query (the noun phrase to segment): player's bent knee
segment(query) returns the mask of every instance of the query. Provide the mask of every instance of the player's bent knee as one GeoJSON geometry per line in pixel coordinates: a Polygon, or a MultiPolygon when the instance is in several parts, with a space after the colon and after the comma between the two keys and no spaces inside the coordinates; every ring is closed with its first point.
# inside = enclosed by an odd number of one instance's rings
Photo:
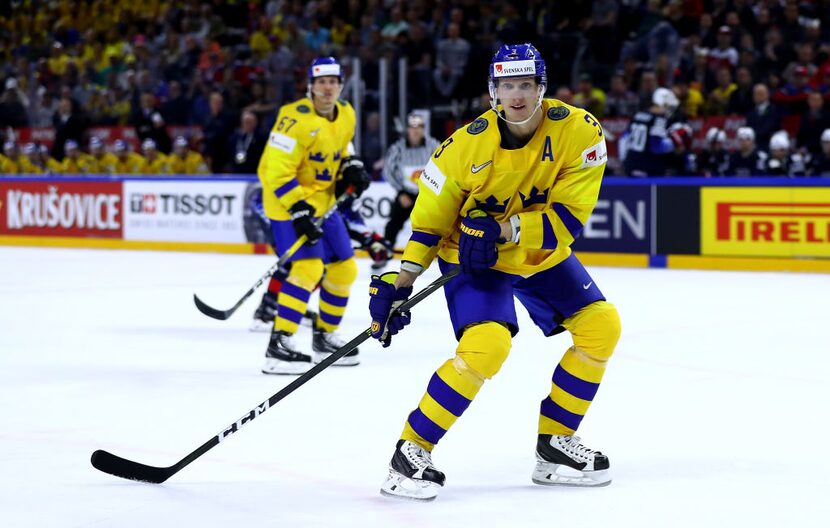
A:
{"type": "Polygon", "coordinates": [[[585,307],[565,321],[563,325],[571,332],[575,347],[597,360],[604,361],[611,357],[621,334],[621,324],[618,312],[614,305],[605,301],[597,301],[585,307]]]}
{"type": "Polygon", "coordinates": [[[332,263],[326,266],[326,281],[334,284],[343,285],[350,285],[356,280],[358,273],[358,267],[354,258],[349,258],[349,259],[332,263]]]}
{"type": "Polygon", "coordinates": [[[289,274],[288,281],[308,291],[313,291],[322,278],[324,269],[324,265],[322,259],[304,259],[291,262],[293,263],[289,274]]]}
{"type": "Polygon", "coordinates": [[[492,378],[498,372],[509,353],[511,345],[511,332],[503,325],[496,322],[487,322],[466,328],[459,342],[456,353],[466,366],[484,379],[492,378]]]}

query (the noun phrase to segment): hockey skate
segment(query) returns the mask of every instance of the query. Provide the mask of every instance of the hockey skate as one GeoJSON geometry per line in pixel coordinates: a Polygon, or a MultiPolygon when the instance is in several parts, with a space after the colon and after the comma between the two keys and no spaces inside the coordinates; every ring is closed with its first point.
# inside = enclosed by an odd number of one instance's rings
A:
{"type": "Polygon", "coordinates": [[[271,338],[266,353],[266,361],[261,370],[265,374],[303,374],[313,367],[310,356],[301,353],[297,348],[291,338],[293,335],[275,329],[271,334],[271,338]]]}
{"type": "MultiPolygon", "coordinates": [[[[314,328],[312,341],[313,359],[315,364],[319,363],[341,348],[346,344],[338,335],[333,332],[326,332],[318,328],[314,328]]],[[[359,364],[358,354],[360,350],[356,347],[334,363],[333,366],[354,366],[359,364]]]]}
{"type": "MultiPolygon", "coordinates": [[[[264,299],[256,310],[253,316],[253,321],[249,331],[256,332],[269,332],[273,329],[274,323],[277,313],[277,307],[276,303],[271,304],[264,299]]],[[[318,315],[316,311],[307,310],[300,323],[300,325],[314,328],[318,315]]]]}
{"type": "Polygon", "coordinates": [[[592,487],[609,485],[611,481],[609,458],[598,451],[591,450],[580,443],[580,438],[575,436],[561,435],[539,435],[536,450],[537,463],[532,476],[533,483],[544,485],[558,485],[592,487]]]}
{"type": "Polygon", "coordinates": [[[388,475],[380,490],[381,494],[396,498],[425,501],[434,500],[445,481],[445,475],[434,467],[431,460],[431,454],[416,443],[404,440],[399,440],[394,454],[390,462],[388,475]]]}

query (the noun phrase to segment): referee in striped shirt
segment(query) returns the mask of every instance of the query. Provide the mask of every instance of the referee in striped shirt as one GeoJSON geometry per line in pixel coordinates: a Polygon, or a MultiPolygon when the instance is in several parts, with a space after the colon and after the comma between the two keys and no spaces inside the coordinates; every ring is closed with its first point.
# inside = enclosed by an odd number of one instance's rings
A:
{"type": "Polygon", "coordinates": [[[385,237],[395,248],[396,239],[404,224],[411,214],[418,192],[418,181],[421,172],[433,151],[439,146],[439,142],[433,137],[426,135],[424,118],[412,112],[407,118],[407,127],[405,136],[390,146],[386,154],[383,169],[383,177],[397,191],[397,195],[391,207],[390,218],[385,228],[385,237]]]}

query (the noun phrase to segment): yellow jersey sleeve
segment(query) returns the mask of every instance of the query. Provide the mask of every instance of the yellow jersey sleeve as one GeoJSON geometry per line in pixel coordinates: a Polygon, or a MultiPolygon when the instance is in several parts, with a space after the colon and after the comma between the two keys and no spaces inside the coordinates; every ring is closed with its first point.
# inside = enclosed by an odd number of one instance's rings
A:
{"type": "Polygon", "coordinates": [[[438,147],[427,163],[418,181],[419,193],[411,217],[412,233],[403,253],[402,260],[415,263],[426,269],[433,261],[439,250],[441,241],[455,233],[459,213],[467,198],[467,193],[456,178],[458,172],[456,156],[443,156],[445,150],[452,145],[455,138],[451,137],[438,147]]]}
{"type": "Polygon", "coordinates": [[[300,184],[297,177],[300,166],[306,155],[308,139],[310,135],[307,129],[307,119],[303,119],[303,115],[296,110],[296,104],[291,104],[281,107],[258,166],[257,172],[264,188],[273,192],[283,207],[287,210],[297,202],[306,198],[306,191],[300,184]]]}
{"type": "Polygon", "coordinates": [[[544,210],[518,213],[521,235],[518,243],[520,247],[553,250],[569,247],[580,234],[592,211],[596,204],[607,159],[607,152],[604,134],[598,121],[590,113],[582,111],[583,116],[575,115],[562,153],[566,162],[557,176],[551,190],[551,207],[544,210]]]}

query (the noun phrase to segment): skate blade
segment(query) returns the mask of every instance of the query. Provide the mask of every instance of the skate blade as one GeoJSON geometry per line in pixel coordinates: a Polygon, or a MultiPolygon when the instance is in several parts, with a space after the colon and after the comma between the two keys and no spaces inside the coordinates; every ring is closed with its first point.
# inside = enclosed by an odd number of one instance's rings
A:
{"type": "Polygon", "coordinates": [[[424,502],[434,500],[437,496],[441,486],[433,482],[411,479],[393,470],[390,470],[386,480],[380,488],[380,493],[391,498],[424,502]]]}
{"type": "Polygon", "coordinates": [[[267,322],[257,319],[252,321],[250,328],[249,326],[249,331],[254,332],[271,332],[274,326],[274,322],[267,322]]]}
{"type": "Polygon", "coordinates": [[[311,362],[293,361],[284,361],[272,358],[266,358],[266,361],[261,370],[262,374],[293,375],[303,374],[309,371],[313,366],[311,362]]]}
{"type": "Polygon", "coordinates": [[[532,477],[533,482],[540,485],[553,486],[590,487],[600,487],[610,485],[612,478],[609,470],[585,471],[581,471],[563,465],[544,462],[538,462],[533,472],[532,477]]]}
{"type": "MultiPolygon", "coordinates": [[[[359,359],[357,355],[353,356],[345,356],[341,358],[332,364],[332,366],[340,366],[344,367],[351,366],[355,366],[360,363],[359,359]]],[[[319,364],[324,360],[332,354],[324,352],[313,352],[312,356],[312,360],[314,364],[319,364]]]]}

